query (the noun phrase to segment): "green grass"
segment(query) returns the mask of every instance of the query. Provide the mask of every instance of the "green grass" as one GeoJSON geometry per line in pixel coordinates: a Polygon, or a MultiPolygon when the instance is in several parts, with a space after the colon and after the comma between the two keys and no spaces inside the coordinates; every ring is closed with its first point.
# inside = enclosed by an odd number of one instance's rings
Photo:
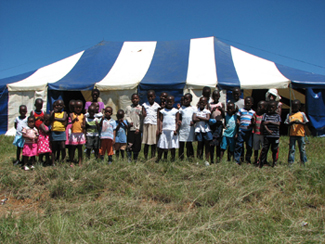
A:
{"type": "Polygon", "coordinates": [[[325,239],[325,155],[322,151],[325,147],[325,138],[310,138],[307,147],[308,164],[304,167],[296,163],[290,168],[286,164],[289,137],[281,137],[280,162],[276,168],[265,167],[261,169],[248,165],[238,166],[234,163],[224,161],[216,165],[205,167],[201,161],[178,161],[174,163],[166,162],[155,164],[153,160],[145,162],[142,156],[137,164],[115,161],[109,166],[102,162],[98,162],[93,159],[84,162],[83,168],[76,167],[71,168],[66,165],[45,168],[38,166],[33,172],[26,172],[11,165],[15,155],[15,148],[11,145],[13,138],[0,136],[0,197],[9,199],[4,205],[0,205],[0,240],[5,243],[165,243],[322,243],[325,239]],[[309,223],[302,227],[303,222],[309,223]]]}

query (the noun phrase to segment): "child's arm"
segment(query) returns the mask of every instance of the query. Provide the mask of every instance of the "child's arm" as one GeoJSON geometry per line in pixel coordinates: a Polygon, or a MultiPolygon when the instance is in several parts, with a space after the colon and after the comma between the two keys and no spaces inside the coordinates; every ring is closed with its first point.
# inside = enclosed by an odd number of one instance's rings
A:
{"type": "Polygon", "coordinates": [[[175,136],[178,132],[180,128],[181,121],[179,119],[180,115],[178,111],[176,114],[176,131],[175,129],[174,134],[175,136]]]}
{"type": "Polygon", "coordinates": [[[113,133],[113,144],[115,144],[116,134],[116,130],[114,130],[113,133]]]}
{"type": "Polygon", "coordinates": [[[225,107],[224,103],[221,103],[222,106],[220,107],[221,106],[216,107],[220,110],[222,118],[225,118],[225,107]]]}
{"type": "Polygon", "coordinates": [[[48,129],[46,129],[45,125],[44,127],[44,123],[42,123],[39,128],[39,129],[43,131],[44,133],[49,134],[50,130],[48,129]]]}
{"type": "Polygon", "coordinates": [[[162,113],[159,113],[159,120],[157,121],[158,125],[158,134],[162,134],[162,129],[163,115],[162,113]]]}
{"type": "Polygon", "coordinates": [[[147,115],[146,110],[144,107],[145,106],[142,106],[142,115],[144,119],[147,115]]]}

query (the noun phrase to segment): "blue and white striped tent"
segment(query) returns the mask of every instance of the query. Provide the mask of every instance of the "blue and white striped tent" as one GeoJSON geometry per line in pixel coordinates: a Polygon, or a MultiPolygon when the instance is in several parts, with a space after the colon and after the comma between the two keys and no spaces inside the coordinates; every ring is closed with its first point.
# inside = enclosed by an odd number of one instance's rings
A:
{"type": "MultiPolygon", "coordinates": [[[[96,87],[101,91],[101,97],[104,103],[115,108],[124,108],[130,104],[130,95],[137,91],[143,96],[148,89],[153,89],[158,93],[165,91],[174,95],[177,103],[185,92],[191,92],[195,98],[201,95],[201,91],[204,86],[215,88],[227,89],[235,86],[245,89],[287,88],[290,83],[297,87],[325,88],[325,76],[309,73],[283,66],[248,53],[220,41],[215,36],[181,41],[175,41],[157,42],[153,41],[125,42],[108,42],[104,41],[88,49],[34,71],[0,80],[0,133],[14,134],[13,123],[18,114],[18,107],[22,104],[27,105],[28,111],[34,110],[33,105],[36,98],[42,98],[44,102],[44,110],[48,109],[47,103],[56,99],[63,91],[81,91],[86,99],[89,99],[90,90],[96,87]]],[[[198,100],[194,99],[194,103],[198,100]]]]}

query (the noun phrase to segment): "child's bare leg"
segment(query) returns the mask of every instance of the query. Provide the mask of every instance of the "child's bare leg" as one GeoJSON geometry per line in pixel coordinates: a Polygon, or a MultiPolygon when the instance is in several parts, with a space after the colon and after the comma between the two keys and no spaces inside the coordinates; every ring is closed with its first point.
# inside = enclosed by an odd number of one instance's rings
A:
{"type": "Polygon", "coordinates": [[[76,146],[72,145],[70,145],[71,149],[69,157],[70,158],[71,166],[74,162],[74,160],[75,154],[76,146]]]}
{"type": "Polygon", "coordinates": [[[254,150],[254,163],[257,164],[258,158],[258,150],[254,150]]]}
{"type": "Polygon", "coordinates": [[[83,154],[82,149],[82,145],[79,145],[77,146],[78,150],[78,162],[79,166],[82,166],[82,161],[83,157],[82,152],[83,154]]]}
{"type": "Polygon", "coordinates": [[[152,158],[156,156],[156,145],[151,145],[151,158],[152,158]]]}
{"type": "Polygon", "coordinates": [[[28,157],[27,156],[23,156],[23,162],[22,166],[27,166],[28,164],[28,157]]]}
{"type": "MultiPolygon", "coordinates": [[[[173,148],[170,150],[171,152],[171,160],[172,162],[176,160],[175,159],[176,150],[177,149],[173,148]]],[[[168,152],[168,151],[166,151],[166,155],[168,152]]],[[[167,156],[166,157],[167,159],[167,156]]]]}
{"type": "Polygon", "coordinates": [[[148,156],[149,146],[148,144],[145,144],[144,149],[144,156],[147,161],[148,156]]]}
{"type": "Polygon", "coordinates": [[[35,159],[36,160],[35,156],[32,156],[31,159],[31,165],[32,167],[35,163],[35,159]]]}
{"type": "Polygon", "coordinates": [[[65,143],[65,141],[61,141],[60,144],[60,150],[62,154],[62,161],[64,161],[66,156],[65,143]]]}
{"type": "Polygon", "coordinates": [[[164,160],[167,160],[168,152],[168,150],[165,150],[164,153],[164,160]]]}
{"type": "Polygon", "coordinates": [[[179,142],[179,148],[178,155],[179,159],[184,160],[184,150],[185,142],[179,142]]]}
{"type": "Polygon", "coordinates": [[[226,150],[221,149],[220,152],[220,163],[224,155],[224,151],[226,150]]]}
{"type": "Polygon", "coordinates": [[[204,142],[205,150],[205,155],[206,161],[209,161],[210,159],[210,144],[209,146],[210,142],[211,141],[206,141],[204,142]]]}
{"type": "Polygon", "coordinates": [[[209,150],[210,148],[210,159],[211,163],[214,163],[214,154],[215,146],[211,145],[210,146],[209,150]]]}
{"type": "Polygon", "coordinates": [[[115,151],[116,159],[119,159],[119,154],[120,150],[117,150],[115,151]]]}
{"type": "Polygon", "coordinates": [[[164,150],[160,148],[158,148],[158,157],[156,161],[157,164],[160,160],[161,160],[163,152],[164,152],[164,150]]]}
{"type": "Polygon", "coordinates": [[[194,158],[194,151],[192,142],[186,142],[187,157],[190,158],[194,158]]]}
{"type": "Polygon", "coordinates": [[[124,158],[124,150],[120,150],[121,156],[123,160],[124,158]]]}
{"type": "Polygon", "coordinates": [[[200,159],[202,159],[203,155],[203,144],[204,146],[203,141],[198,141],[197,152],[197,157],[200,159]]]}
{"type": "Polygon", "coordinates": [[[90,159],[91,149],[87,149],[86,154],[88,161],[90,159]]]}

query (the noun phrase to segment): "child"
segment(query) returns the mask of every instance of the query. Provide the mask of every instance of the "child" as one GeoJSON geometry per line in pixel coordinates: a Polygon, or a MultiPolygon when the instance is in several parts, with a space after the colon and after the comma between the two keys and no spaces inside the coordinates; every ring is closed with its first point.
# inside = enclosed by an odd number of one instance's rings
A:
{"type": "Polygon", "coordinates": [[[177,104],[177,109],[180,109],[184,104],[184,96],[182,96],[180,100],[180,103],[177,104]]]}
{"type": "Polygon", "coordinates": [[[132,105],[127,106],[125,113],[125,117],[129,125],[128,129],[127,138],[127,148],[128,160],[131,161],[132,151],[133,153],[133,160],[137,162],[138,155],[141,149],[141,144],[142,122],[143,112],[144,108],[140,105],[139,104],[139,98],[138,94],[134,93],[131,97],[132,105]]]}
{"type": "MultiPolygon", "coordinates": [[[[71,131],[72,125],[71,117],[69,115],[68,119],[68,123],[66,127],[66,140],[65,144],[68,149],[69,161],[73,162],[73,159],[70,159],[70,156],[72,152],[72,146],[70,140],[71,131]]],[[[75,100],[70,100],[69,103],[69,114],[73,113],[74,112],[75,100]]]]}
{"type": "MultiPolygon", "coordinates": [[[[82,146],[86,143],[84,131],[85,125],[85,117],[83,113],[82,114],[83,106],[83,102],[80,100],[76,100],[74,108],[74,112],[70,114],[72,125],[71,129],[70,142],[72,146],[71,155],[70,154],[70,159],[73,163],[76,147],[78,150],[78,162],[79,166],[82,166],[82,146]]],[[[73,164],[69,165],[73,167],[73,164]]]]}
{"type": "Polygon", "coordinates": [[[236,112],[238,112],[240,108],[241,109],[245,107],[245,104],[244,99],[240,98],[241,94],[241,91],[239,87],[234,87],[232,90],[232,99],[231,99],[227,102],[233,102],[235,104],[236,108],[236,112]]]}
{"type": "Polygon", "coordinates": [[[234,156],[235,145],[235,141],[237,130],[237,117],[235,104],[233,102],[229,102],[227,105],[227,113],[225,117],[224,127],[225,129],[223,133],[223,135],[220,147],[221,148],[220,157],[220,161],[221,161],[224,155],[224,151],[228,148],[228,161],[230,161],[232,156],[233,158],[234,156]]]}
{"type": "Polygon", "coordinates": [[[214,161],[214,150],[216,147],[216,164],[218,161],[218,156],[220,159],[220,145],[222,137],[223,123],[222,121],[225,115],[224,111],[225,107],[223,103],[219,102],[220,94],[219,90],[218,90],[213,91],[211,98],[212,97],[213,101],[210,105],[211,116],[210,117],[209,123],[213,138],[210,144],[210,153],[211,163],[215,162],[214,161]]]}
{"type": "Polygon", "coordinates": [[[279,139],[280,135],[279,130],[281,119],[280,115],[276,112],[277,107],[277,103],[276,101],[272,101],[268,103],[268,108],[267,113],[263,115],[262,121],[262,125],[264,128],[264,139],[263,146],[261,154],[261,161],[259,165],[261,169],[266,162],[267,156],[267,155],[270,145],[271,147],[273,162],[272,167],[274,167],[276,163],[277,158],[277,154],[279,143],[279,139]]]}
{"type": "Polygon", "coordinates": [[[95,158],[98,158],[99,146],[99,127],[100,119],[95,117],[96,106],[92,105],[88,107],[88,110],[89,116],[85,118],[86,134],[86,154],[88,159],[90,159],[90,156],[91,150],[94,150],[95,156],[95,158]]]}
{"type": "Polygon", "coordinates": [[[119,109],[116,116],[117,116],[116,125],[116,135],[114,147],[117,159],[119,158],[119,153],[121,153],[122,160],[123,158],[124,160],[124,151],[126,150],[126,146],[127,140],[126,132],[129,126],[128,127],[128,123],[125,119],[124,121],[124,111],[121,109],[119,109]]]}
{"type": "Polygon", "coordinates": [[[43,123],[44,113],[42,110],[43,104],[43,100],[40,98],[36,98],[34,106],[35,106],[35,110],[31,111],[30,116],[33,116],[35,119],[35,126],[38,130],[39,128],[39,126],[43,123]]]}
{"type": "Polygon", "coordinates": [[[54,109],[51,114],[51,118],[52,124],[51,133],[52,153],[52,164],[54,167],[54,162],[56,153],[57,151],[61,151],[62,155],[62,161],[66,160],[65,159],[66,154],[65,150],[66,134],[67,114],[63,109],[64,109],[64,104],[63,100],[56,100],[53,105],[54,109]]]}
{"type": "Polygon", "coordinates": [[[292,104],[292,113],[287,115],[285,122],[290,128],[290,142],[289,149],[288,162],[290,166],[294,161],[295,157],[295,145],[298,140],[298,144],[300,153],[300,159],[302,164],[305,164],[307,162],[307,158],[305,148],[305,143],[304,139],[305,135],[305,129],[304,127],[309,121],[306,116],[304,112],[299,111],[301,106],[301,102],[298,100],[294,100],[292,104]]]}
{"type": "Polygon", "coordinates": [[[195,132],[196,138],[198,142],[197,152],[198,158],[202,159],[203,155],[203,149],[205,146],[205,153],[206,159],[205,164],[206,166],[210,165],[209,160],[209,154],[210,150],[209,145],[212,140],[212,135],[208,122],[210,118],[210,114],[211,114],[210,110],[206,109],[207,104],[207,100],[208,101],[206,97],[201,97],[198,104],[198,108],[196,112],[194,112],[193,117],[193,121],[196,123],[195,128],[195,132]]]}
{"type": "Polygon", "coordinates": [[[27,107],[24,105],[20,105],[19,110],[20,116],[18,116],[15,120],[14,124],[16,131],[16,135],[14,139],[13,144],[14,145],[17,147],[16,154],[16,160],[14,164],[15,166],[19,164],[20,162],[20,155],[24,145],[25,140],[24,139],[22,135],[22,129],[26,127],[27,127],[27,115],[26,117],[27,111],[27,107]]]}
{"type": "Polygon", "coordinates": [[[147,95],[148,102],[144,103],[143,102],[144,111],[143,115],[144,117],[143,134],[142,143],[145,144],[144,151],[144,156],[146,160],[148,156],[149,146],[150,144],[151,146],[151,158],[155,157],[156,150],[157,136],[157,112],[160,107],[160,105],[159,104],[155,102],[156,95],[154,90],[148,90],[147,95]]]}
{"type": "Polygon", "coordinates": [[[51,119],[49,114],[45,114],[43,123],[39,126],[39,137],[37,143],[37,152],[40,157],[44,155],[45,155],[46,159],[44,166],[47,166],[51,164],[50,159],[51,154],[52,156],[52,151],[50,145],[50,132],[49,127],[51,123],[51,119]]]}
{"type": "Polygon", "coordinates": [[[183,105],[179,110],[179,123],[178,123],[180,127],[179,132],[179,157],[182,161],[184,158],[184,151],[185,141],[186,143],[186,148],[187,158],[190,159],[194,158],[194,151],[192,143],[193,142],[195,138],[193,137],[195,136],[194,131],[193,115],[196,110],[197,109],[189,104],[192,102],[192,96],[189,92],[184,95],[184,100],[183,105]]]}
{"type": "Polygon", "coordinates": [[[113,144],[115,143],[116,131],[116,123],[111,117],[113,110],[110,106],[107,106],[104,111],[104,117],[103,115],[101,122],[100,120],[101,134],[100,136],[101,140],[101,144],[100,148],[99,153],[103,161],[105,153],[107,150],[108,158],[108,164],[110,165],[112,162],[112,155],[114,154],[113,149],[113,144]]]}
{"type": "MultiPolygon", "coordinates": [[[[157,127],[159,127],[160,121],[159,118],[160,120],[160,110],[166,107],[166,101],[168,96],[167,92],[162,92],[160,95],[160,104],[159,102],[160,108],[158,108],[157,113],[157,127]]],[[[168,151],[164,151],[164,159],[167,159],[167,155],[168,151]]],[[[159,131],[159,128],[157,130],[157,142],[159,139],[160,135],[158,131],[159,131]]]]}
{"type": "Polygon", "coordinates": [[[237,114],[238,115],[237,120],[238,125],[239,123],[239,128],[236,142],[235,151],[235,160],[238,165],[240,165],[242,160],[241,159],[241,155],[245,156],[244,155],[244,143],[246,143],[246,161],[249,165],[251,163],[252,149],[252,140],[253,142],[252,133],[252,118],[255,113],[255,111],[251,109],[251,108],[253,104],[253,98],[251,97],[246,97],[245,100],[245,107],[239,110],[237,114]]]}
{"type": "Polygon", "coordinates": [[[95,106],[95,113],[94,117],[97,118],[101,119],[103,115],[103,114],[100,109],[99,102],[93,102],[92,105],[95,106]]]}
{"type": "Polygon", "coordinates": [[[177,131],[178,131],[178,127],[179,113],[177,109],[173,108],[174,100],[174,96],[168,96],[167,99],[166,104],[166,108],[160,110],[159,118],[160,124],[158,125],[160,137],[158,142],[157,145],[159,149],[158,154],[158,158],[156,162],[160,162],[163,152],[166,151],[170,150],[171,152],[171,161],[175,161],[175,151],[179,146],[177,131]]]}
{"type": "Polygon", "coordinates": [[[36,127],[35,126],[35,118],[31,116],[29,116],[27,122],[28,126],[22,129],[22,136],[24,137],[25,141],[23,149],[23,169],[26,171],[30,170],[35,168],[33,164],[35,163],[35,157],[37,154],[37,145],[38,131],[36,127]],[[28,162],[29,156],[31,158],[30,165],[30,169],[28,166],[28,162]]]}
{"type": "Polygon", "coordinates": [[[258,104],[256,113],[253,116],[253,138],[254,158],[254,164],[257,165],[258,163],[258,153],[261,148],[261,146],[263,146],[264,137],[263,132],[261,125],[263,115],[266,111],[266,102],[264,101],[260,101],[258,104]]]}
{"type": "Polygon", "coordinates": [[[209,107],[209,105],[212,101],[211,96],[210,98],[211,94],[211,88],[207,86],[205,86],[202,90],[202,96],[200,97],[204,97],[207,98],[207,109],[211,109],[209,107]]]}

